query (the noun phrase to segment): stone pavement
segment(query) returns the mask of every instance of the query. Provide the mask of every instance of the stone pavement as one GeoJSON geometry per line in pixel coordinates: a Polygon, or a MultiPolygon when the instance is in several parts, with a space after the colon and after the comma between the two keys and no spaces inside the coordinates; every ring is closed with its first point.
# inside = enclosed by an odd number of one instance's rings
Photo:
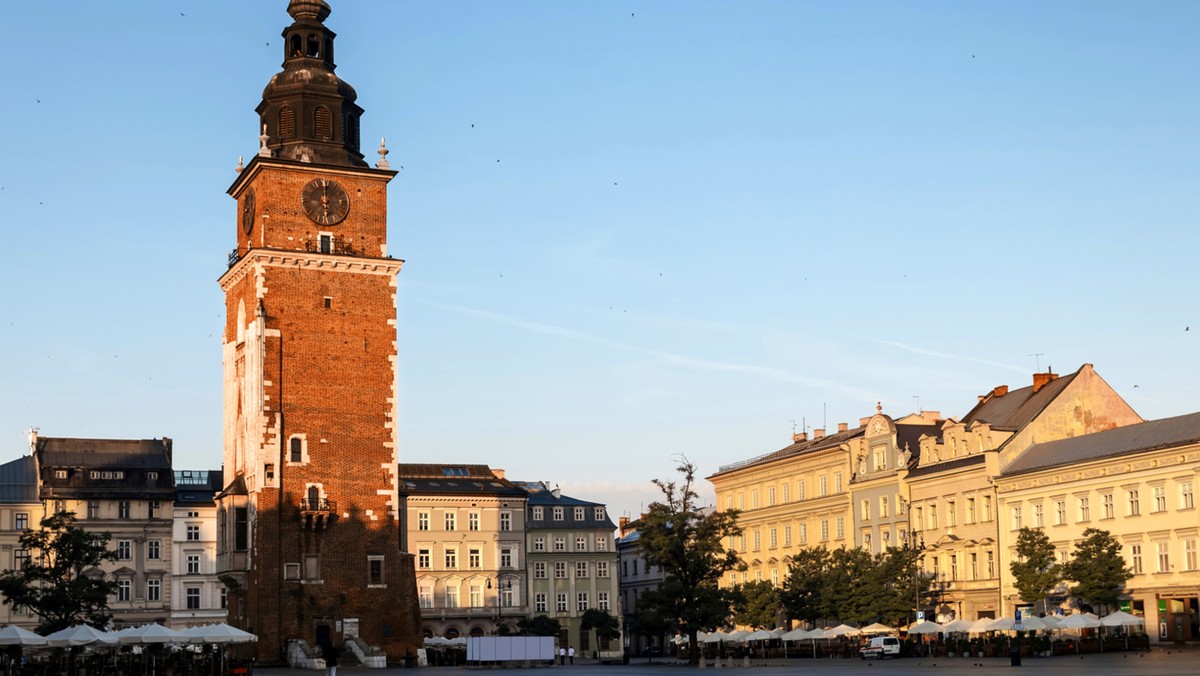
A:
{"type": "MultiPolygon", "coordinates": [[[[910,658],[880,661],[826,659],[754,660],[748,669],[741,666],[716,670],[706,669],[702,672],[708,676],[797,676],[820,673],[832,676],[881,676],[885,673],[924,676],[938,672],[953,676],[972,671],[999,676],[1003,674],[1029,673],[1056,676],[1195,676],[1200,673],[1200,649],[1156,648],[1147,653],[1121,653],[1022,659],[1022,667],[1012,667],[1008,658],[910,658]]],[[[580,660],[575,665],[543,667],[546,676],[678,676],[680,671],[696,672],[669,659],[657,658],[650,664],[643,658],[636,658],[628,665],[602,665],[580,660]]],[[[418,670],[390,669],[382,670],[338,667],[338,676],[480,676],[480,672],[489,670],[454,667],[428,667],[418,670]]],[[[263,668],[255,669],[256,676],[323,676],[323,671],[263,668]]]]}

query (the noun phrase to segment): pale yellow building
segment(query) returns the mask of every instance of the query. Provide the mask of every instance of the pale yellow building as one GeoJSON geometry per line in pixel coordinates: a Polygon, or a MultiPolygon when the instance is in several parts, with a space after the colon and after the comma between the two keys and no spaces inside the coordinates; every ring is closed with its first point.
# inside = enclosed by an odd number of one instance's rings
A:
{"type": "Polygon", "coordinates": [[[1187,415],[1145,422],[1083,436],[1034,444],[1007,466],[997,481],[1000,516],[999,543],[1005,563],[1001,572],[1003,605],[1006,616],[1020,605],[1008,564],[1014,551],[1017,532],[1022,526],[1042,528],[1064,560],[1088,527],[1107,530],[1121,542],[1126,563],[1135,573],[1125,586],[1129,596],[1128,611],[1145,617],[1147,632],[1161,640],[1190,641],[1200,639],[1200,570],[1197,550],[1200,539],[1200,514],[1196,510],[1195,491],[1200,479],[1200,412],[1187,415]]]}

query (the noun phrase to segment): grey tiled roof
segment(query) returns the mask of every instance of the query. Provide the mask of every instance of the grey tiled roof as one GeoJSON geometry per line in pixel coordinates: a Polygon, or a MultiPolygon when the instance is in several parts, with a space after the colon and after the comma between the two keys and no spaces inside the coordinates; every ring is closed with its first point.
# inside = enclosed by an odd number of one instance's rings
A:
{"type": "Polygon", "coordinates": [[[476,495],[481,494],[524,497],[525,492],[510,481],[497,477],[488,465],[470,465],[448,463],[444,464],[398,464],[399,491],[401,495],[476,495]]]}
{"type": "Polygon", "coordinates": [[[1021,429],[1039,415],[1059,393],[1068,386],[1078,373],[1077,372],[1056,378],[1047,383],[1035,393],[1032,385],[1010,391],[1000,396],[988,396],[963,417],[962,422],[968,426],[974,422],[986,422],[994,429],[1013,431],[1021,429]]]}
{"type": "Polygon", "coordinates": [[[866,428],[862,426],[844,431],[838,432],[818,438],[796,442],[780,450],[720,467],[713,477],[729,472],[742,469],[751,466],[759,465],[798,455],[810,453],[838,446],[842,443],[863,434],[866,428]]]}
{"type": "Polygon", "coordinates": [[[1102,458],[1119,456],[1200,442],[1200,412],[1180,416],[1144,422],[1086,435],[1032,445],[1002,472],[1003,477],[1064,465],[1102,458]]]}
{"type": "Polygon", "coordinates": [[[63,438],[42,437],[37,440],[37,451],[44,467],[73,467],[93,469],[109,468],[116,469],[133,469],[138,468],[171,470],[170,440],[127,440],[105,439],[63,438]]]}
{"type": "Polygon", "coordinates": [[[0,465],[0,503],[36,503],[39,499],[38,493],[36,464],[33,456],[25,456],[0,465]]]}

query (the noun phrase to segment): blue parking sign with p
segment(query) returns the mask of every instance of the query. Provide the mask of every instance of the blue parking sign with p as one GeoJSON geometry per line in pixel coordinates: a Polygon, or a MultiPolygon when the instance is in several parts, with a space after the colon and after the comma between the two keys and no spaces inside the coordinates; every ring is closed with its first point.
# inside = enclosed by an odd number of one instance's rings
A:
{"type": "Polygon", "coordinates": [[[916,620],[919,622],[924,621],[925,617],[925,615],[924,611],[917,611],[916,616],[916,620]]]}

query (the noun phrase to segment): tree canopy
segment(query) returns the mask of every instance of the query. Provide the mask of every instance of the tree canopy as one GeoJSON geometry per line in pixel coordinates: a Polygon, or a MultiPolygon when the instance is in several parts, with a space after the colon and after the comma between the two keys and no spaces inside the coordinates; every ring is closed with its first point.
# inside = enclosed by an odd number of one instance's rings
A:
{"type": "Polygon", "coordinates": [[[543,614],[528,618],[523,618],[519,620],[517,624],[520,635],[542,636],[558,636],[561,626],[558,620],[543,614]]]}
{"type": "Polygon", "coordinates": [[[861,548],[839,548],[831,551],[821,547],[803,547],[791,557],[788,575],[784,582],[781,598],[785,611],[790,618],[816,624],[818,620],[866,623],[878,621],[894,625],[905,622],[917,601],[917,585],[922,593],[927,592],[929,578],[917,571],[918,550],[891,548],[874,555],[861,548]]]}
{"type": "Polygon", "coordinates": [[[696,466],[682,457],[676,470],[684,477],[681,482],[657,480],[653,482],[662,494],[662,500],[652,503],[641,520],[639,534],[641,552],[648,564],[659,566],[665,575],[658,594],[643,596],[638,602],[659,604],[657,611],[672,619],[675,627],[688,636],[692,662],[697,660],[696,633],[725,625],[729,614],[729,595],[717,585],[723,574],[742,565],[736,553],[722,544],[741,534],[736,510],[719,511],[704,509],[694,488],[696,466]]]}
{"type": "Polygon", "coordinates": [[[597,608],[588,608],[583,614],[581,620],[581,629],[585,631],[595,630],[597,637],[603,641],[610,641],[620,636],[620,625],[617,619],[605,611],[597,608]]]}
{"type": "Polygon", "coordinates": [[[1120,544],[1108,531],[1089,527],[1083,533],[1083,539],[1075,543],[1071,558],[1063,567],[1063,577],[1077,583],[1068,590],[1071,595],[1093,606],[1102,604],[1111,607],[1117,605],[1124,591],[1124,585],[1133,574],[1122,557],[1120,544]]]}
{"type": "Polygon", "coordinates": [[[42,518],[40,530],[26,530],[18,537],[19,547],[29,554],[23,566],[0,574],[0,594],[7,605],[26,607],[40,618],[38,632],[47,633],[84,623],[103,629],[111,617],[108,608],[109,597],[116,592],[117,583],[105,580],[103,575],[91,576],[84,573],[116,558],[116,553],[107,549],[111,534],[87,531],[77,526],[74,513],[65,511],[42,518]]]}
{"type": "Polygon", "coordinates": [[[1042,605],[1041,612],[1046,612],[1046,598],[1062,580],[1062,569],[1056,558],[1056,549],[1042,529],[1023,527],[1018,534],[1015,551],[1016,556],[1010,564],[1010,570],[1014,577],[1014,584],[1022,601],[1035,604],[1035,612],[1039,601],[1042,605]]]}
{"type": "Polygon", "coordinates": [[[757,629],[775,628],[778,622],[781,607],[779,590],[769,582],[764,580],[754,580],[739,585],[733,589],[733,616],[735,623],[757,629]]]}

